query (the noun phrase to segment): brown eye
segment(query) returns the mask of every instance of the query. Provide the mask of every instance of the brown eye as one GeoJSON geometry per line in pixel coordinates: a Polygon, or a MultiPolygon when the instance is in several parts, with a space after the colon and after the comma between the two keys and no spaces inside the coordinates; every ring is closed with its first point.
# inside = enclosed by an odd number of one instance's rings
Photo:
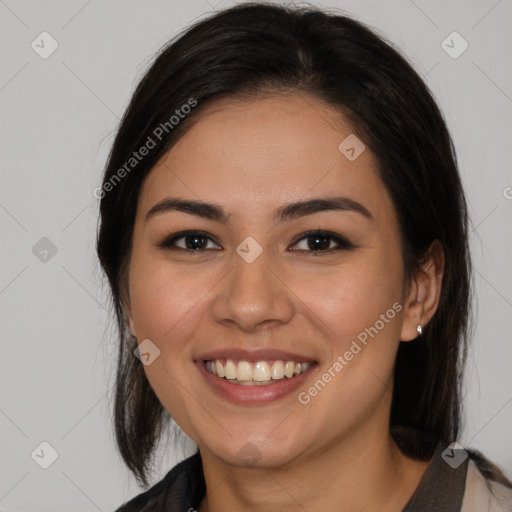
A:
{"type": "Polygon", "coordinates": [[[214,249],[219,247],[213,242],[211,237],[207,234],[201,231],[186,231],[177,233],[176,233],[165,239],[162,243],[158,244],[161,247],[170,250],[176,250],[199,251],[214,249]],[[210,246],[207,245],[211,242],[210,246]]]}
{"type": "Polygon", "coordinates": [[[300,248],[297,249],[293,249],[294,251],[318,253],[323,252],[331,252],[341,250],[349,250],[355,247],[353,244],[343,237],[328,232],[320,231],[314,231],[303,234],[301,238],[293,245],[300,248]]]}

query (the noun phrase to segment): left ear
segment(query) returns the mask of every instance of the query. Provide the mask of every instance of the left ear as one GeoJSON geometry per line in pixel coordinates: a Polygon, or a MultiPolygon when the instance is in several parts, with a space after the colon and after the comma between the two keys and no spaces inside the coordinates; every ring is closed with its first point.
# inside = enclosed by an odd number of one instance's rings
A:
{"type": "Polygon", "coordinates": [[[444,251],[441,243],[436,239],[428,249],[424,260],[411,278],[411,282],[404,301],[405,307],[400,340],[405,342],[410,341],[418,337],[417,326],[419,325],[423,328],[431,320],[437,309],[439,302],[441,292],[444,267],[444,251]]]}

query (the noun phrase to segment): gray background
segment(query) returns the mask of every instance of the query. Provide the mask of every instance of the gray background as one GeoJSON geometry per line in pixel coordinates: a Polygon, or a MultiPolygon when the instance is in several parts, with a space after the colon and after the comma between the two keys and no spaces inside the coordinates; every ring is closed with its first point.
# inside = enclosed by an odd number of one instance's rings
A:
{"type": "MultiPolygon", "coordinates": [[[[110,406],[115,360],[115,333],[107,309],[107,290],[93,252],[99,202],[93,197],[116,127],[136,83],[159,47],[193,20],[235,2],[207,0],[167,1],[90,1],[42,2],[0,0],[2,62],[0,89],[2,153],[1,158],[0,220],[2,228],[2,263],[0,267],[0,302],[2,336],[0,425],[1,447],[0,511],[110,511],[140,491],[121,462],[113,443],[110,406]],[[60,46],[45,60],[30,46],[43,30],[49,32],[60,46]],[[59,456],[47,470],[34,461],[42,459],[40,442],[49,442],[59,456]],[[39,241],[46,236],[58,251],[53,255],[47,241],[39,241]]],[[[434,92],[452,132],[469,201],[473,227],[471,238],[476,270],[477,318],[474,343],[467,369],[466,427],[459,443],[483,451],[512,477],[512,347],[510,331],[512,308],[511,174],[512,74],[510,63],[512,6],[510,0],[454,1],[332,1],[314,4],[340,8],[380,30],[408,56],[434,92]],[[454,60],[440,44],[455,30],[470,44],[467,50],[454,60]]],[[[152,481],[158,480],[179,459],[190,453],[191,445],[176,453],[170,445],[161,449],[161,461],[152,481]]],[[[461,40],[448,41],[455,51],[461,48],[461,40]]]]}

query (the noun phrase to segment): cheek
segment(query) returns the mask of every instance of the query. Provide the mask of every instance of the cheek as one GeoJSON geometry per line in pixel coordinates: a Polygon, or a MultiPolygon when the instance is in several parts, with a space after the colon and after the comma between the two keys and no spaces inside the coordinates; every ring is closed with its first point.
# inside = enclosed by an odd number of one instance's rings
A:
{"type": "Polygon", "coordinates": [[[159,259],[145,257],[138,259],[135,254],[132,260],[130,282],[130,297],[139,341],[148,338],[159,348],[160,353],[153,363],[144,367],[147,378],[163,406],[169,412],[176,422],[190,434],[195,433],[195,426],[191,418],[201,417],[205,423],[204,409],[198,405],[199,401],[191,398],[190,378],[194,371],[191,356],[195,331],[205,317],[204,309],[208,296],[208,291],[212,289],[218,279],[212,279],[212,272],[201,272],[183,266],[171,265],[159,259]]]}
{"type": "Polygon", "coordinates": [[[147,337],[163,344],[177,346],[181,340],[187,339],[187,333],[197,324],[196,319],[208,297],[207,292],[212,289],[215,283],[211,272],[199,272],[194,265],[172,265],[161,258],[138,258],[134,255],[132,262],[133,270],[130,277],[130,297],[133,313],[140,336],[147,337]]]}
{"type": "Polygon", "coordinates": [[[400,257],[381,257],[378,251],[368,251],[363,255],[355,257],[345,265],[328,269],[324,272],[315,274],[314,279],[309,276],[297,274],[293,286],[299,296],[324,326],[325,335],[331,340],[332,349],[338,353],[360,334],[376,324],[384,338],[397,339],[399,332],[399,306],[395,305],[400,303],[402,291],[402,271],[400,257]],[[382,329],[382,321],[386,327],[382,329]]]}
{"type": "Polygon", "coordinates": [[[311,387],[302,390],[301,404],[306,404],[334,431],[372,414],[392,385],[394,363],[399,342],[401,319],[402,270],[400,257],[381,258],[376,254],[372,254],[367,258],[354,259],[354,263],[311,279],[302,279],[295,283],[298,297],[305,298],[306,309],[311,311],[310,317],[323,332],[322,342],[329,346],[329,358],[317,377],[327,385],[316,382],[311,387]],[[342,420],[339,415],[338,410],[345,411],[342,420]]]}

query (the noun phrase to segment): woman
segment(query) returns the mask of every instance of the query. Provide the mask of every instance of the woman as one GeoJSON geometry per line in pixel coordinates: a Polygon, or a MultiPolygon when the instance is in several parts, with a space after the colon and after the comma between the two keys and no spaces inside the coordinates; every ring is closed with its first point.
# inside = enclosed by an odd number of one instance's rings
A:
{"type": "Polygon", "coordinates": [[[122,511],[317,510],[339,511],[510,510],[512,487],[495,465],[456,444],[460,427],[460,385],[468,331],[471,276],[466,206],[451,140],[441,114],[425,85],[401,55],[367,27],[347,17],[315,10],[246,3],[199,22],[162,50],[135,91],[112,148],[101,189],[101,222],[96,249],[111,287],[120,336],[115,408],[116,439],[122,458],[145,486],[153,452],[171,417],[198,446],[197,453],[172,469],[162,481],[118,509],[122,511]]]}

